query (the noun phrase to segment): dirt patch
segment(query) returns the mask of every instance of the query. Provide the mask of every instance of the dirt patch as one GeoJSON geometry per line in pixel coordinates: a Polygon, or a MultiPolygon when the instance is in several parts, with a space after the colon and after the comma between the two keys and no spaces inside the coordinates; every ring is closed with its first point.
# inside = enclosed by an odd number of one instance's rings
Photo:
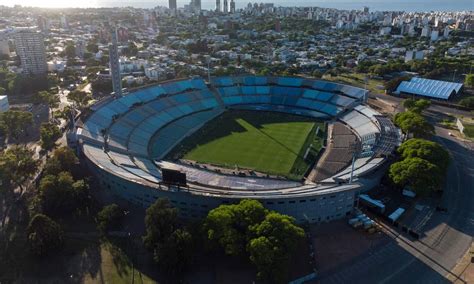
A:
{"type": "Polygon", "coordinates": [[[389,243],[391,239],[386,235],[380,232],[370,234],[362,230],[357,230],[348,225],[346,220],[342,220],[311,226],[311,232],[316,264],[316,267],[319,273],[325,273],[334,270],[343,265],[352,261],[366,253],[389,243]]]}

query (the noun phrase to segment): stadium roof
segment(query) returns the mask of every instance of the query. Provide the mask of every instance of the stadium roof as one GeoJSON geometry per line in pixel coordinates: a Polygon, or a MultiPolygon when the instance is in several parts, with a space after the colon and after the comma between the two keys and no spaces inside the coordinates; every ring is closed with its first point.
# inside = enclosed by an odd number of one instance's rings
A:
{"type": "Polygon", "coordinates": [[[408,81],[403,81],[398,87],[395,93],[400,94],[401,92],[406,93],[429,97],[439,99],[443,99],[448,100],[453,93],[453,92],[457,94],[460,90],[464,84],[444,81],[434,80],[415,77],[408,81]]]}

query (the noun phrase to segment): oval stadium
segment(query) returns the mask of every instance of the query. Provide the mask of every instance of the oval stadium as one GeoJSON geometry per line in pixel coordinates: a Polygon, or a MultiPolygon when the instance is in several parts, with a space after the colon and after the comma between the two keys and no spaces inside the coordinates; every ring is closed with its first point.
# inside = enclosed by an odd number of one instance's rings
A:
{"type": "Polygon", "coordinates": [[[385,161],[400,142],[400,133],[390,120],[365,104],[368,94],[366,90],[327,81],[288,77],[236,76],[210,78],[209,82],[199,78],[171,81],[130,91],[122,97],[112,97],[94,104],[88,114],[84,114],[77,123],[76,137],[81,157],[100,182],[101,186],[115,195],[137,205],[148,207],[158,198],[166,197],[178,208],[182,218],[202,218],[212,209],[222,204],[231,204],[247,198],[260,200],[266,208],[292,216],[299,222],[317,223],[342,218],[352,212],[358,194],[376,186],[386,170],[385,161]]]}

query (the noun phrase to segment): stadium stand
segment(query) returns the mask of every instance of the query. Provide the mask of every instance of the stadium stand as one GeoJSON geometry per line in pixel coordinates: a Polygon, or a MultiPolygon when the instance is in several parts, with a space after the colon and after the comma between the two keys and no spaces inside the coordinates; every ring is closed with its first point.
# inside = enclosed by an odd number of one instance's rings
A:
{"type": "Polygon", "coordinates": [[[366,101],[367,91],[357,88],[327,81],[285,77],[238,76],[213,78],[207,83],[201,79],[177,80],[133,90],[123,97],[106,99],[91,107],[92,113],[78,123],[76,135],[83,155],[89,167],[99,178],[101,184],[123,198],[146,207],[159,197],[167,197],[179,208],[183,217],[194,218],[205,215],[209,210],[223,203],[230,203],[243,198],[255,198],[261,200],[270,209],[294,216],[298,222],[318,222],[341,218],[351,210],[356,194],[365,184],[339,184],[348,176],[347,167],[353,155],[353,145],[359,143],[363,146],[357,155],[355,176],[359,177],[378,168],[384,160],[383,156],[389,155],[398,144],[400,137],[398,129],[386,118],[362,104],[366,101]],[[162,160],[181,140],[224,111],[229,108],[283,112],[333,121],[331,140],[315,170],[320,173],[314,180],[316,184],[288,180],[223,174],[201,168],[162,160]],[[177,169],[187,174],[189,185],[186,189],[162,185],[161,168],[177,169]],[[325,205],[322,200],[327,196],[336,196],[340,202],[336,205],[325,205]]]}

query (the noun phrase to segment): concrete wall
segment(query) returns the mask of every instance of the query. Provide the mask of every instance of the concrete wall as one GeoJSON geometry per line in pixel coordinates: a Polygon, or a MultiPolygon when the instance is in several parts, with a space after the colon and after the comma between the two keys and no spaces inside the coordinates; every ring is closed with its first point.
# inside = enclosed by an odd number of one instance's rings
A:
{"type": "MultiPolygon", "coordinates": [[[[101,169],[85,158],[90,169],[99,181],[101,186],[106,190],[110,190],[113,195],[124,199],[134,204],[147,208],[159,198],[168,198],[175,207],[179,209],[180,216],[184,218],[197,219],[205,217],[210,210],[217,207],[222,204],[230,204],[239,202],[238,198],[207,196],[189,193],[186,189],[169,188],[163,185],[160,189],[127,180],[101,169]]],[[[320,194],[315,193],[314,197],[297,198],[261,199],[257,199],[267,208],[294,217],[298,223],[312,223],[325,222],[343,218],[352,212],[355,199],[356,189],[334,193],[320,194]]]]}

